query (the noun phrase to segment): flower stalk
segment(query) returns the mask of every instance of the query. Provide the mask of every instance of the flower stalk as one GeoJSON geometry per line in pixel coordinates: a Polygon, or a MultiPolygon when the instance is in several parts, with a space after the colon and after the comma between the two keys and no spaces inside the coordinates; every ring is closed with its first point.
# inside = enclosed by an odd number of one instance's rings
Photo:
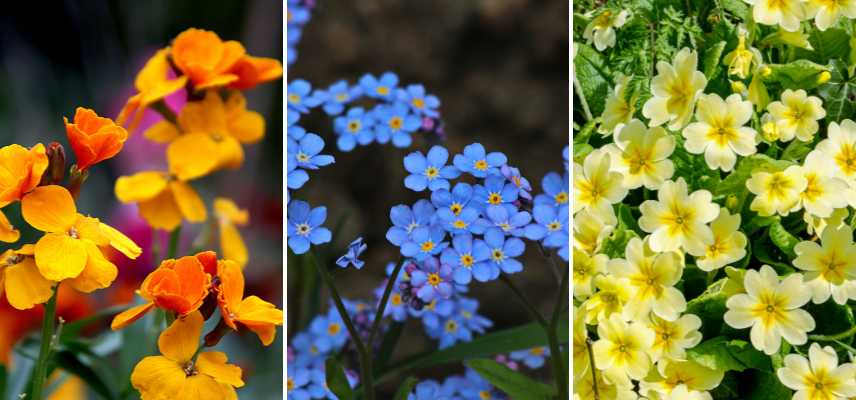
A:
{"type": "Polygon", "coordinates": [[[31,399],[40,400],[43,398],[43,391],[45,384],[48,366],[48,362],[51,354],[55,328],[57,295],[59,284],[53,287],[53,294],[44,307],[44,315],[42,323],[40,350],[36,365],[33,373],[31,399]]]}

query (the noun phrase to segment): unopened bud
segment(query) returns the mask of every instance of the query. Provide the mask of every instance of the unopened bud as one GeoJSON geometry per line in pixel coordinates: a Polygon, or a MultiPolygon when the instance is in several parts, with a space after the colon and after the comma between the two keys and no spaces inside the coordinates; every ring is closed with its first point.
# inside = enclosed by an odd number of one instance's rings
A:
{"type": "Polygon", "coordinates": [[[747,89],[745,85],[742,81],[731,81],[731,88],[733,93],[743,94],[747,89]]]}
{"type": "Polygon", "coordinates": [[[771,75],[772,73],[772,69],[768,66],[765,65],[760,67],[759,71],[762,77],[767,77],[771,75]]]}
{"type": "Polygon", "coordinates": [[[46,153],[48,160],[48,167],[45,174],[43,175],[41,183],[46,185],[51,184],[60,184],[64,177],[66,166],[65,152],[63,146],[57,142],[51,142],[46,149],[46,153]]]}
{"type": "Polygon", "coordinates": [[[824,71],[820,73],[818,77],[817,82],[822,84],[828,82],[831,78],[831,73],[828,71],[824,71]]]}
{"type": "Polygon", "coordinates": [[[772,121],[767,121],[762,126],[762,133],[764,138],[769,142],[773,142],[779,139],[779,134],[777,125],[772,121]]]}
{"type": "Polygon", "coordinates": [[[732,194],[733,195],[729,195],[726,199],[726,204],[725,202],[726,208],[727,208],[733,212],[736,212],[735,208],[736,208],[738,204],[738,200],[737,196],[732,194]]]}

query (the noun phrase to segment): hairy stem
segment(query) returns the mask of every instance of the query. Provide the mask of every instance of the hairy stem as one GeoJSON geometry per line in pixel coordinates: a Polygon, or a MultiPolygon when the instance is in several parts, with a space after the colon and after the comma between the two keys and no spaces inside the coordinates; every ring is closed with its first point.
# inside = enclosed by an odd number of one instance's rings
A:
{"type": "Polygon", "coordinates": [[[58,283],[53,289],[53,294],[44,307],[44,315],[42,324],[40,350],[36,366],[33,373],[32,384],[32,399],[39,400],[43,399],[43,393],[47,372],[48,362],[52,348],[56,316],[56,304],[59,285],[58,283]]]}
{"type": "Polygon", "coordinates": [[[808,335],[808,339],[816,341],[835,341],[847,338],[853,336],[856,332],[856,324],[845,331],[838,333],[829,335],[817,334],[808,335]]]}
{"type": "Polygon", "coordinates": [[[600,400],[598,385],[597,384],[596,367],[594,357],[593,355],[592,342],[590,338],[586,338],[586,346],[589,358],[590,366],[592,377],[592,387],[595,400],[600,400]]]}
{"type": "Polygon", "coordinates": [[[574,76],[574,88],[580,101],[583,111],[587,121],[592,121],[593,117],[583,92],[580,84],[576,76],[574,76]]]}

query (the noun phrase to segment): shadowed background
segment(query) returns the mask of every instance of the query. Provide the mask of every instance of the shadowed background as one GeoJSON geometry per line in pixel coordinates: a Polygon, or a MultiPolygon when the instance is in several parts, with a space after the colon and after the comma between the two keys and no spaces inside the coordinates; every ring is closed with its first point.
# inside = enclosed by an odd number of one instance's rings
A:
{"type": "MultiPolygon", "coordinates": [[[[521,0],[439,1],[426,2],[383,0],[362,1],[320,0],[297,45],[298,59],[288,70],[289,81],[302,78],[323,89],[342,78],[353,84],[365,73],[397,72],[401,84],[421,83],[442,101],[440,111],[444,122],[450,158],[472,142],[481,142],[488,151],[502,151],[531,183],[534,194],[541,191],[540,178],[549,171],[562,172],[562,150],[569,142],[568,120],[568,3],[521,0]]],[[[396,261],[398,248],[386,241],[385,234],[390,225],[389,209],[396,204],[411,204],[430,195],[428,191],[417,193],[404,187],[403,157],[411,151],[426,152],[430,145],[424,133],[415,134],[413,146],[401,150],[388,145],[359,146],[348,154],[337,151],[331,119],[319,109],[301,119],[300,125],[322,136],[327,144],[323,153],[336,156],[335,164],[310,173],[310,180],[303,188],[291,192],[291,198],[308,201],[312,206],[326,205],[329,213],[326,226],[333,230],[341,223],[332,245],[321,247],[331,265],[352,239],[362,235],[368,245],[363,270],[335,270],[338,289],[350,299],[372,300],[372,290],[383,283],[385,263],[396,261]]],[[[480,312],[495,322],[494,331],[530,321],[524,310],[512,297],[501,282],[473,283],[469,295],[481,301],[480,312]]],[[[551,310],[559,283],[533,243],[527,241],[527,250],[523,258],[525,270],[512,277],[543,311],[551,310]]],[[[312,317],[311,298],[319,294],[303,284],[305,277],[290,261],[288,322],[292,336],[312,317]]],[[[418,321],[410,319],[394,358],[437,347],[425,336],[418,321]]],[[[431,371],[417,371],[418,378],[441,378],[462,371],[449,366],[431,371]]],[[[391,396],[398,382],[392,382],[386,389],[391,396]]],[[[323,300],[320,309],[327,310],[323,300]]]]}

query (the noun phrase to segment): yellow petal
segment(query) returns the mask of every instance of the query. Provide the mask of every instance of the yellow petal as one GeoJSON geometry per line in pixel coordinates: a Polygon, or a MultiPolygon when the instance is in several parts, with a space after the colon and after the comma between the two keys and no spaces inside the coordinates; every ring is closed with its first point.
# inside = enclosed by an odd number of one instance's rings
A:
{"type": "Polygon", "coordinates": [[[64,232],[73,225],[77,218],[77,210],[71,194],[63,187],[55,185],[38,187],[24,197],[22,201],[22,213],[25,220],[36,229],[46,232],[64,232]]]}
{"type": "Polygon", "coordinates": [[[185,316],[177,319],[160,335],[158,342],[158,346],[162,354],[170,359],[180,363],[185,363],[192,358],[198,348],[201,333],[204,322],[202,315],[199,311],[195,311],[185,316]]]}
{"type": "Polygon", "coordinates": [[[54,282],[44,278],[40,273],[32,257],[24,257],[22,262],[7,267],[5,273],[5,281],[6,295],[9,302],[14,308],[21,310],[26,310],[32,308],[38,304],[42,304],[48,301],[52,295],[54,282]]]}
{"type": "Polygon", "coordinates": [[[171,190],[163,190],[160,194],[153,198],[139,203],[139,210],[140,214],[152,228],[172,231],[182,223],[182,214],[174,198],[171,190]]]}
{"type": "Polygon", "coordinates": [[[239,141],[233,137],[229,136],[222,137],[216,144],[217,148],[218,168],[229,168],[231,169],[238,168],[242,165],[244,158],[244,151],[239,141]]]}
{"type": "Polygon", "coordinates": [[[154,307],[153,303],[149,302],[149,303],[134,307],[131,308],[115,316],[111,324],[111,329],[116,330],[123,329],[139,319],[154,307]]]}
{"type": "Polygon", "coordinates": [[[162,82],[158,85],[142,93],[142,98],[141,102],[144,107],[149,105],[181,89],[185,87],[187,80],[187,76],[181,76],[175,79],[162,82]]]}
{"type": "Polygon", "coordinates": [[[252,111],[248,111],[240,114],[229,120],[229,131],[231,135],[243,143],[256,143],[264,137],[265,127],[265,120],[259,113],[252,111]]]}
{"type": "Polygon", "coordinates": [[[223,133],[226,127],[226,110],[223,102],[220,96],[214,91],[208,91],[205,97],[202,101],[190,102],[185,105],[178,117],[178,122],[184,132],[213,134],[218,132],[223,133]]]}
{"type": "Polygon", "coordinates": [[[283,312],[270,303],[263,300],[256,296],[249,296],[242,302],[237,319],[249,329],[258,335],[259,338],[266,347],[273,342],[276,332],[276,326],[283,324],[283,312]]]}
{"type": "Polygon", "coordinates": [[[106,259],[98,248],[94,244],[84,241],[87,253],[87,262],[85,267],[77,277],[67,281],[75,289],[81,292],[90,293],[98,289],[109,287],[116,278],[118,273],[117,267],[113,263],[106,259]]]}
{"type": "Polygon", "coordinates": [[[129,176],[124,176],[117,179],[115,186],[115,193],[117,198],[124,203],[145,201],[153,198],[165,190],[167,183],[167,177],[165,173],[154,171],[148,171],[139,173],[129,176]]]}
{"type": "Polygon", "coordinates": [[[20,237],[20,232],[13,227],[4,213],[0,209],[0,241],[8,243],[13,243],[18,241],[20,237]]]}
{"type": "Polygon", "coordinates": [[[218,144],[206,133],[190,133],[179,137],[170,144],[167,149],[167,158],[170,172],[180,180],[185,181],[201,177],[209,173],[217,164],[218,144]]]}
{"type": "Polygon", "coordinates": [[[193,223],[204,222],[207,218],[207,211],[204,203],[192,186],[184,182],[172,181],[170,185],[174,199],[184,218],[193,223]]]}
{"type": "Polygon", "coordinates": [[[87,256],[87,252],[82,240],[72,238],[64,233],[47,233],[36,243],[35,250],[35,261],[42,276],[50,280],[57,281],[77,277],[86,266],[87,256]]]}
{"type": "Polygon", "coordinates": [[[131,375],[131,382],[134,388],[138,390],[143,400],[160,400],[175,399],[181,391],[187,379],[181,365],[172,360],[162,356],[150,356],[142,359],[135,367],[131,375]]]}
{"type": "Polygon", "coordinates": [[[241,378],[242,374],[242,370],[237,366],[233,365],[227,363],[228,359],[225,353],[219,352],[203,352],[199,354],[196,363],[196,367],[200,373],[210,376],[218,382],[237,387],[242,387],[244,383],[241,378]]]}
{"type": "Polygon", "coordinates": [[[221,250],[225,259],[235,261],[242,269],[246,264],[248,260],[248,252],[240,233],[236,227],[230,223],[220,223],[220,242],[221,250]]]}
{"type": "Polygon", "coordinates": [[[109,241],[109,245],[126,256],[131,259],[135,259],[141,255],[142,249],[132,240],[121,232],[110,226],[100,222],[100,228],[103,235],[107,237],[109,241]]]}
{"type": "Polygon", "coordinates": [[[73,228],[77,233],[78,238],[90,241],[99,246],[105,246],[109,245],[109,238],[103,234],[100,228],[100,222],[97,218],[89,217],[79,214],[73,228]]]}
{"type": "Polygon", "coordinates": [[[85,382],[77,376],[73,375],[61,374],[61,371],[56,371],[50,379],[51,383],[63,375],[66,375],[64,380],[60,382],[57,382],[58,386],[47,398],[47,400],[82,400],[87,399],[87,387],[85,382]]]}
{"type": "Polygon", "coordinates": [[[206,375],[201,374],[188,377],[182,388],[182,390],[174,400],[207,400],[211,399],[224,400],[237,400],[237,395],[234,388],[228,385],[216,382],[214,379],[206,375]]]}
{"type": "Polygon", "coordinates": [[[144,137],[152,141],[159,143],[169,143],[178,137],[180,133],[177,127],[169,121],[162,120],[149,127],[144,133],[144,137]]]}

